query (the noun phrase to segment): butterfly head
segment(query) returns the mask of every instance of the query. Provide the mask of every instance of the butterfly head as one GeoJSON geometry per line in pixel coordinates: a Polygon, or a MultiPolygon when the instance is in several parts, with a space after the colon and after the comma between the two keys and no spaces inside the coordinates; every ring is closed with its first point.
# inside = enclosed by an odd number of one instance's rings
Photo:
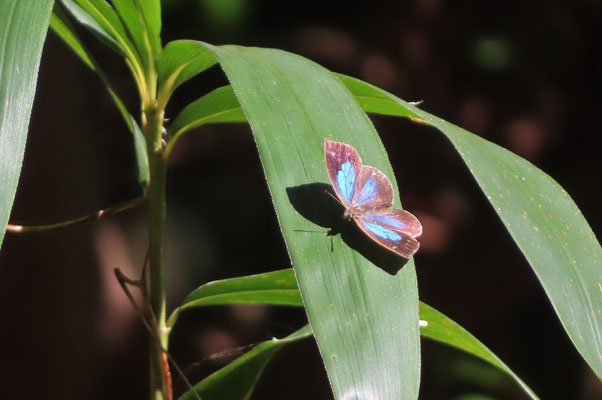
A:
{"type": "Polygon", "coordinates": [[[344,217],[346,221],[352,220],[354,216],[357,211],[355,207],[351,206],[347,208],[346,209],[344,213],[344,217]]]}

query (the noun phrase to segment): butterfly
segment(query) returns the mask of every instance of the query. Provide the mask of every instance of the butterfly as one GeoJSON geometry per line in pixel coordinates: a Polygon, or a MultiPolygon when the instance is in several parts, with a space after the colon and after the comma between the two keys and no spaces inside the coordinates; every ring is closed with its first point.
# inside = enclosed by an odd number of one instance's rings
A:
{"type": "Polygon", "coordinates": [[[381,171],[374,167],[363,165],[357,150],[350,145],[325,139],[324,143],[325,161],[329,177],[339,201],[345,208],[344,217],[348,220],[353,219],[363,232],[383,247],[407,259],[411,257],[419,248],[419,243],[416,239],[422,232],[422,225],[414,215],[402,209],[388,209],[393,203],[393,187],[386,175],[381,171]]]}

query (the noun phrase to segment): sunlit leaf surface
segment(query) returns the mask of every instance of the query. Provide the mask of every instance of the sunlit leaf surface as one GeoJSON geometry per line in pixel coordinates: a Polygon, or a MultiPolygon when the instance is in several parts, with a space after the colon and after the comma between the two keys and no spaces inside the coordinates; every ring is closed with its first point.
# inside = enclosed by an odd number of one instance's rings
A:
{"type": "Polygon", "coordinates": [[[405,102],[384,91],[353,78],[343,76],[339,77],[355,96],[366,111],[383,114],[410,117],[437,128],[450,140],[463,159],[510,234],[523,253],[539,279],[564,328],[583,357],[598,376],[602,379],[602,272],[600,260],[602,249],[586,220],[568,194],[548,175],[524,159],[503,148],[405,102]]]}
{"type": "MultiPolygon", "coordinates": [[[[366,164],[376,166],[390,177],[397,192],[397,186],[385,151],[373,127],[354,99],[336,77],[321,67],[299,56],[276,50],[230,46],[216,47],[204,45],[215,54],[232,85],[253,131],[279,221],[296,274],[307,313],[325,364],[336,398],[416,399],[418,393],[419,375],[419,339],[417,286],[413,262],[403,265],[403,260],[367,240],[353,225],[342,223],[342,210],[323,190],[329,186],[323,158],[323,141],[325,137],[346,142],[359,149],[366,164]],[[328,230],[343,232],[334,236],[327,235],[328,230]]],[[[396,196],[395,206],[401,204],[396,196]]]]}

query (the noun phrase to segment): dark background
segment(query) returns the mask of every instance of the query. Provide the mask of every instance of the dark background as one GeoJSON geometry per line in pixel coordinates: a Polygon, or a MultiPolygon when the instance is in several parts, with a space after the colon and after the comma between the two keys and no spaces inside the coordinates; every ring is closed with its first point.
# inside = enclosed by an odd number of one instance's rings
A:
{"type": "MultiPolygon", "coordinates": [[[[349,2],[205,1],[177,0],[164,2],[164,43],[181,38],[279,48],[306,56],[333,70],[356,76],[412,101],[424,100],[423,108],[519,154],[550,174],[569,192],[596,233],[602,229],[599,155],[601,68],[599,60],[602,6],[598,0],[509,2],[419,0],[407,2],[372,1],[353,7],[349,2]]],[[[602,399],[602,386],[567,338],[536,278],[449,142],[434,130],[399,119],[376,117],[372,118],[389,153],[405,205],[423,221],[422,250],[415,256],[421,299],[460,323],[487,345],[544,399],[602,399]]],[[[147,398],[146,333],[111,273],[116,265],[135,277],[147,251],[142,212],[132,211],[63,230],[29,235],[6,234],[0,258],[0,342],[2,346],[0,385],[6,398],[114,399],[147,398]]],[[[168,173],[168,296],[172,308],[190,291],[206,281],[290,267],[249,128],[242,125],[206,126],[185,136],[175,148],[168,173]]],[[[66,220],[139,196],[131,138],[100,81],[50,32],[43,56],[22,174],[10,222],[37,224],[66,220]]],[[[242,353],[242,346],[289,334],[305,324],[302,310],[256,307],[218,307],[184,313],[172,335],[171,350],[192,378],[199,379],[242,353]]],[[[513,382],[478,360],[436,343],[423,341],[421,399],[526,398],[513,382]]],[[[314,342],[309,340],[283,349],[270,364],[255,393],[255,399],[331,399],[332,395],[314,342]]],[[[89,35],[83,34],[132,112],[137,111],[137,94],[123,62],[89,35]]],[[[178,89],[168,111],[168,117],[209,90],[226,82],[221,72],[214,68],[178,89]]],[[[184,387],[174,374],[177,391],[184,387]]]]}

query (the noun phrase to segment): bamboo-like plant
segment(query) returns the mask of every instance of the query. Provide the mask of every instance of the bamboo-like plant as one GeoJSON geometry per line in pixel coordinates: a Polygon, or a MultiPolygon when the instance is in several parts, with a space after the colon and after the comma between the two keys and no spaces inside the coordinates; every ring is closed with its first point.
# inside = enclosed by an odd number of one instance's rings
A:
{"type": "Polygon", "coordinates": [[[417,399],[420,371],[420,335],[454,346],[486,361],[512,376],[530,398],[537,397],[500,359],[462,327],[419,300],[413,259],[393,275],[383,270],[378,257],[368,258],[340,237],[308,233],[326,225],[306,211],[321,206],[311,198],[313,188],[328,181],[323,159],[323,138],[347,142],[361,151],[365,163],[379,168],[391,178],[395,193],[399,193],[385,150],[366,113],[398,116],[431,126],[446,136],[465,163],[537,276],[563,326],[580,354],[598,377],[602,377],[602,281],[599,262],[602,248],[569,195],[549,176],[519,156],[355,78],[336,74],[305,58],[280,50],[235,46],[216,46],[199,41],[179,40],[162,45],[160,0],[60,0],[52,11],[53,1],[43,0],[34,2],[10,1],[0,2],[0,144],[0,241],[6,230],[21,232],[50,229],[97,217],[102,212],[45,227],[7,225],[21,167],[42,46],[49,26],[103,82],[132,135],[143,198],[107,208],[104,212],[118,212],[143,203],[146,207],[149,239],[148,264],[139,280],[115,272],[127,294],[133,285],[139,287],[148,301],[140,311],[151,337],[151,399],[172,399],[168,335],[184,309],[222,304],[270,304],[305,308],[310,323],[286,338],[267,341],[200,382],[192,382],[180,399],[242,399],[250,396],[262,371],[276,351],[287,343],[313,336],[317,342],[336,399],[417,399]],[[166,309],[164,277],[165,193],[167,162],[172,149],[182,135],[203,124],[247,121],[253,132],[274,206],[291,260],[292,269],[215,282],[195,289],[170,315],[166,309]],[[81,25],[122,56],[138,89],[140,104],[133,116],[121,101],[103,71],[78,36],[73,25],[81,25]],[[223,69],[230,84],[211,91],[181,110],[169,124],[165,122],[165,108],[179,86],[216,64],[223,69]]]}

